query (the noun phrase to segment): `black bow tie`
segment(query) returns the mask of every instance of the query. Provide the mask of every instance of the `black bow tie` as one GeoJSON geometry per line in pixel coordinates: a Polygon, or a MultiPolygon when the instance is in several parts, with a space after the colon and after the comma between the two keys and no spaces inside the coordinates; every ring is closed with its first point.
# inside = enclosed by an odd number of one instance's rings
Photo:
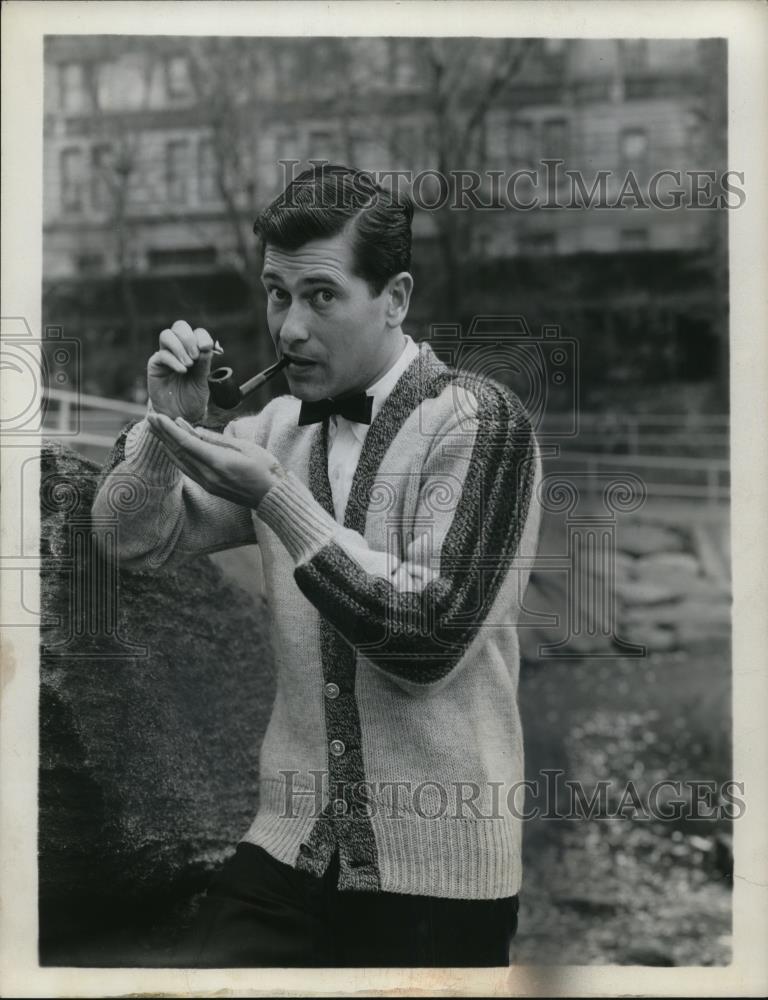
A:
{"type": "Polygon", "coordinates": [[[371,424],[373,397],[362,392],[333,399],[327,399],[314,402],[302,402],[298,421],[298,425],[302,426],[322,421],[332,415],[340,415],[351,421],[366,424],[371,424]]]}

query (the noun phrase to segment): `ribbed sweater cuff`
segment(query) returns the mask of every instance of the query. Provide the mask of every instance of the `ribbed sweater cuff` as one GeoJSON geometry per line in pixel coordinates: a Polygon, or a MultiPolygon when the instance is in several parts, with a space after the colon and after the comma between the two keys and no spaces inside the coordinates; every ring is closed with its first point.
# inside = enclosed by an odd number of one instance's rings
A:
{"type": "Polygon", "coordinates": [[[284,478],[265,495],[256,510],[258,516],[281,540],[297,565],[307,561],[332,540],[338,527],[337,523],[317,502],[311,493],[292,472],[288,472],[284,478]]]}
{"type": "Polygon", "coordinates": [[[134,472],[146,482],[158,485],[172,485],[182,473],[170,458],[162,442],[155,436],[146,420],[142,420],[129,431],[125,444],[125,457],[134,472]]]}

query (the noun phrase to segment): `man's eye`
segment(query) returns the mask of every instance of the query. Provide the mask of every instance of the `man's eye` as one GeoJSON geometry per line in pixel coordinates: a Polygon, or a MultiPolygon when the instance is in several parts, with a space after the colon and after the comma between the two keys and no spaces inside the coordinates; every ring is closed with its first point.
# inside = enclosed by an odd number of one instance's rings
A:
{"type": "Polygon", "coordinates": [[[332,290],[328,289],[319,289],[314,293],[312,298],[315,305],[327,305],[334,301],[336,296],[332,290]]]}
{"type": "Polygon", "coordinates": [[[287,293],[282,289],[277,287],[273,287],[268,290],[268,295],[271,301],[278,303],[284,303],[288,297],[287,293]]]}

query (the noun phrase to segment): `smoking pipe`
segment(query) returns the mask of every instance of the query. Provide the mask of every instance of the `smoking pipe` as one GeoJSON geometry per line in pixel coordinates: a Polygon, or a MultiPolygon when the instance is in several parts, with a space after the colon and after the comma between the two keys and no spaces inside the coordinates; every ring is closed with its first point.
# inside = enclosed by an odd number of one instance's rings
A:
{"type": "Polygon", "coordinates": [[[289,362],[287,358],[283,357],[271,366],[246,381],[242,385],[238,386],[232,369],[228,367],[221,367],[212,372],[208,379],[208,385],[211,399],[215,405],[223,409],[234,409],[248,395],[266,383],[287,366],[289,362]]]}

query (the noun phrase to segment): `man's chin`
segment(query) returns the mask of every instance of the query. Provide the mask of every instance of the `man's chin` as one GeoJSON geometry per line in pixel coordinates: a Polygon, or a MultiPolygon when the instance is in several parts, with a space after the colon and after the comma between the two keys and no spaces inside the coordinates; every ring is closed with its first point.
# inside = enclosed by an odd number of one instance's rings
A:
{"type": "Polygon", "coordinates": [[[323,388],[302,383],[301,381],[288,378],[288,384],[291,394],[296,398],[303,402],[316,402],[329,397],[329,393],[324,390],[323,388]]]}
{"type": "Polygon", "coordinates": [[[286,371],[286,378],[290,393],[296,398],[303,402],[316,402],[340,395],[349,390],[341,389],[324,378],[320,377],[320,373],[314,373],[316,377],[301,374],[301,370],[296,378],[290,371],[286,371]]]}

